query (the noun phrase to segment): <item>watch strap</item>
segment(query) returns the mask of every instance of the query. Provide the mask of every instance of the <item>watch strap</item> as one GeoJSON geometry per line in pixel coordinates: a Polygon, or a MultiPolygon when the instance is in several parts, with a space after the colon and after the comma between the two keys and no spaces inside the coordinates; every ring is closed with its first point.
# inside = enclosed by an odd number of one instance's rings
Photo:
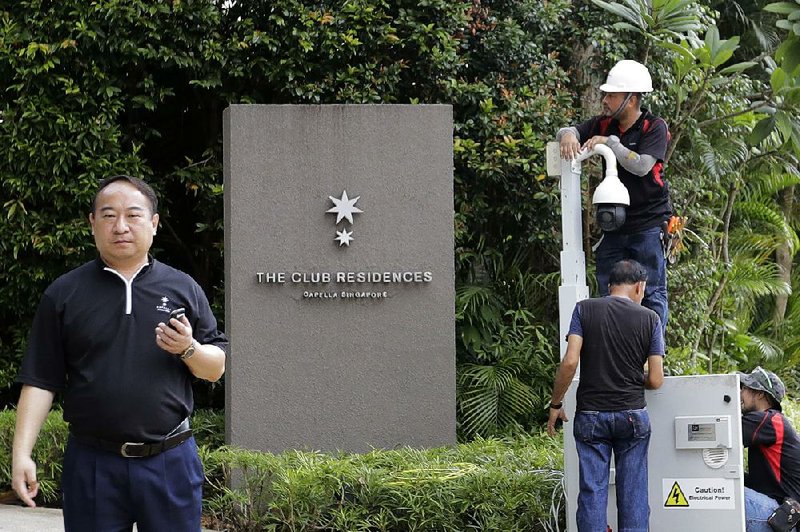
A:
{"type": "Polygon", "coordinates": [[[181,354],[179,359],[184,360],[190,358],[194,355],[196,348],[194,339],[193,339],[189,347],[187,347],[181,354]]]}

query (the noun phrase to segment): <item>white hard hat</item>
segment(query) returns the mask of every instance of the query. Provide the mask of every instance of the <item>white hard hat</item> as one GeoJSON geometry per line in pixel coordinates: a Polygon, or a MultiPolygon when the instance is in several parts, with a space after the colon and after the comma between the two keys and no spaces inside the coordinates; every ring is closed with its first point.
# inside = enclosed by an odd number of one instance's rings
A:
{"type": "Polygon", "coordinates": [[[631,60],[620,60],[609,72],[607,78],[606,83],[600,86],[600,90],[604,92],[645,93],[653,91],[651,76],[647,68],[641,63],[631,60]]]}

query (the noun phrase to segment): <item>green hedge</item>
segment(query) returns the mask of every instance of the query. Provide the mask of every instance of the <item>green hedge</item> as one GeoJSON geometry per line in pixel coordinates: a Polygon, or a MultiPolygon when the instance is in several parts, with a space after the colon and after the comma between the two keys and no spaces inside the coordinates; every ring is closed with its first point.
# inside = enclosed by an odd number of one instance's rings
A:
{"type": "MultiPolygon", "coordinates": [[[[511,440],[477,440],[468,444],[425,450],[402,449],[355,454],[332,454],[293,451],[276,455],[218,447],[223,424],[221,414],[202,411],[196,414],[193,421],[207,477],[205,489],[205,511],[211,526],[220,530],[323,531],[384,531],[547,530],[553,528],[553,519],[563,519],[561,499],[562,457],[560,440],[540,436],[526,436],[511,440]]],[[[50,413],[33,456],[39,466],[40,502],[57,505],[61,462],[67,430],[60,411],[50,413]]],[[[10,488],[11,450],[15,411],[5,410],[0,413],[0,492],[10,488]]]]}
{"type": "Polygon", "coordinates": [[[413,531],[418,530],[454,531],[479,530],[525,531],[550,529],[553,519],[559,519],[558,504],[561,498],[562,461],[559,440],[529,436],[511,440],[479,440],[453,447],[422,450],[404,449],[335,455],[294,451],[276,455],[224,448],[202,453],[211,489],[206,492],[206,513],[225,526],[237,530],[413,531]],[[226,488],[232,479],[235,489],[226,488]]]}

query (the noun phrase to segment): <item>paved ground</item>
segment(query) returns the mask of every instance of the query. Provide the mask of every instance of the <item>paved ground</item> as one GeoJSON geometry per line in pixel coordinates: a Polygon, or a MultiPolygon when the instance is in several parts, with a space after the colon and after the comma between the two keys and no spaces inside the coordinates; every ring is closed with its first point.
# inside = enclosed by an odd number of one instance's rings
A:
{"type": "Polygon", "coordinates": [[[0,505],[0,531],[5,532],[63,532],[64,530],[61,511],[57,509],[39,508],[30,509],[19,506],[7,505],[0,505]]]}
{"type": "Polygon", "coordinates": [[[60,509],[38,508],[33,509],[19,506],[0,504],[0,532],[64,532],[62,513],[60,509]]]}

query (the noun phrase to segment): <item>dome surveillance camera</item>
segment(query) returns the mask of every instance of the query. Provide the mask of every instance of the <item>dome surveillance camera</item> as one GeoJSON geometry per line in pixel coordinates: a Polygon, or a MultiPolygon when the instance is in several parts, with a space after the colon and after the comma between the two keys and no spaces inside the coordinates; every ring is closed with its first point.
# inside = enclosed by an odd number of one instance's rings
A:
{"type": "Polygon", "coordinates": [[[628,190],[615,174],[608,173],[606,177],[598,186],[595,190],[592,201],[596,208],[596,222],[603,232],[612,232],[620,229],[625,222],[626,216],[626,208],[630,203],[630,198],[628,190]]]}

